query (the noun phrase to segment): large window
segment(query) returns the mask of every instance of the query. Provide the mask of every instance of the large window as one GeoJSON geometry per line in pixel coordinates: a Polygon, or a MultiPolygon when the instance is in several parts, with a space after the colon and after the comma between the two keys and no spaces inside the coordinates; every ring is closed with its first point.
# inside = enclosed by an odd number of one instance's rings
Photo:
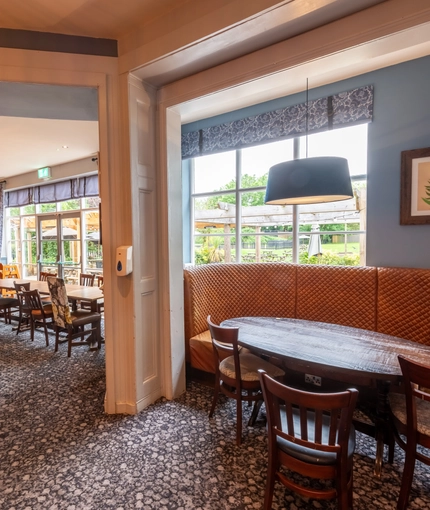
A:
{"type": "Polygon", "coordinates": [[[43,204],[34,204],[18,207],[9,207],[5,209],[6,215],[6,234],[5,232],[7,260],[8,264],[17,264],[22,278],[36,279],[39,271],[47,271],[55,273],[65,278],[68,283],[78,283],[80,272],[102,274],[103,268],[102,247],[100,243],[99,197],[88,197],[43,204]]]}
{"type": "Polygon", "coordinates": [[[263,204],[269,168],[274,164],[299,157],[328,155],[344,157],[348,159],[355,197],[350,200],[325,204],[299,206],[299,262],[304,263],[347,265],[365,265],[365,214],[367,159],[367,124],[344,128],[249,148],[194,158],[191,163],[191,199],[192,262],[199,264],[215,262],[238,262],[293,261],[293,206],[271,206],[263,204]]]}

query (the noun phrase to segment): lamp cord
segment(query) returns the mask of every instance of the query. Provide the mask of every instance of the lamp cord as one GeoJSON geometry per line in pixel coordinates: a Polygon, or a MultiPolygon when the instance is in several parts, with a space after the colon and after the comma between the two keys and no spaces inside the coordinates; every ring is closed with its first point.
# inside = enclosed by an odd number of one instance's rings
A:
{"type": "Polygon", "coordinates": [[[306,138],[305,140],[306,154],[306,158],[308,158],[308,131],[309,111],[309,102],[308,95],[309,91],[308,82],[308,77],[306,80],[306,115],[305,134],[306,138]]]}

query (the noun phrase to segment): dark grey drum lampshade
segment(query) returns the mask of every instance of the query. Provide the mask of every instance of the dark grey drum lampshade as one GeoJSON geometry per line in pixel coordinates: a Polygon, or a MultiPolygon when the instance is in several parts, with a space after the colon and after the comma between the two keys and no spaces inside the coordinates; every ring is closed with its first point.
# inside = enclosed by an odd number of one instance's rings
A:
{"type": "Polygon", "coordinates": [[[310,204],[345,200],[353,197],[348,161],[344,158],[338,157],[313,157],[283,162],[272,166],[269,171],[265,200],[265,204],[281,205],[310,204]]]}

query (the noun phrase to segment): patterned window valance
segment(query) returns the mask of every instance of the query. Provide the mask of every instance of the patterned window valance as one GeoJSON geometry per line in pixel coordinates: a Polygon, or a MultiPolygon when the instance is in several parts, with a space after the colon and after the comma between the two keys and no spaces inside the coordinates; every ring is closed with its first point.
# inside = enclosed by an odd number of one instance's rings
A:
{"type": "Polygon", "coordinates": [[[334,95],[310,101],[308,105],[304,103],[280,109],[188,133],[182,134],[182,158],[185,159],[258,145],[306,134],[306,122],[308,126],[308,132],[317,132],[345,126],[371,122],[373,114],[373,86],[369,85],[334,95]]]}
{"type": "Polygon", "coordinates": [[[55,202],[85,197],[98,196],[98,175],[92,175],[43,185],[30,187],[12,191],[5,192],[5,207],[17,207],[32,204],[54,203],[55,202]]]}

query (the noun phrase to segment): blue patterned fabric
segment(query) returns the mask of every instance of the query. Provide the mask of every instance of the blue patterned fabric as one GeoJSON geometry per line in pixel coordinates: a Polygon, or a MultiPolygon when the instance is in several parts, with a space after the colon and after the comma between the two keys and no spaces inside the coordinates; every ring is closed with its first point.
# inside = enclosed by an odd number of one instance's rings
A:
{"type": "Polygon", "coordinates": [[[331,96],[284,108],[223,124],[202,129],[198,131],[182,134],[182,158],[185,159],[258,145],[303,135],[307,132],[318,132],[349,125],[371,122],[373,115],[373,86],[369,85],[331,96]]]}
{"type": "Polygon", "coordinates": [[[11,191],[5,193],[4,204],[5,207],[16,207],[28,205],[33,203],[36,204],[50,203],[84,197],[98,196],[99,192],[98,185],[98,175],[93,175],[57,182],[11,191]]]}

